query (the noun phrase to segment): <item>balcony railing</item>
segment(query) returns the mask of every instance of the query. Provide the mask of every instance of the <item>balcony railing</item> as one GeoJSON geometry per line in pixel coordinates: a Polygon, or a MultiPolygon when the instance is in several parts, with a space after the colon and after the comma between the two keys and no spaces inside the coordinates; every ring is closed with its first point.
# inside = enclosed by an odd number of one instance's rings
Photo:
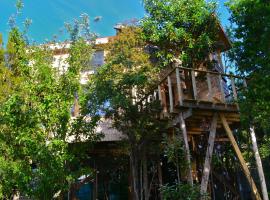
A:
{"type": "Polygon", "coordinates": [[[228,74],[211,71],[207,71],[203,70],[186,68],[180,67],[176,67],[163,76],[161,80],[158,85],[158,88],[154,92],[154,94],[148,97],[147,101],[158,98],[161,102],[163,108],[163,112],[168,112],[173,113],[178,109],[182,107],[192,107],[210,109],[219,109],[231,111],[238,111],[238,100],[243,96],[242,92],[245,87],[246,89],[246,81],[244,77],[238,76],[232,74],[228,74]]]}

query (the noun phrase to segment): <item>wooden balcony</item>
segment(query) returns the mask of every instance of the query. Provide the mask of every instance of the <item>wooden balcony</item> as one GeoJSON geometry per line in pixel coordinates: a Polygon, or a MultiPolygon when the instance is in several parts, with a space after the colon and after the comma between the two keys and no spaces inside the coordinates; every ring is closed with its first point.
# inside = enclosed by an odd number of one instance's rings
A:
{"type": "Polygon", "coordinates": [[[237,102],[242,95],[241,90],[246,87],[246,83],[245,78],[238,76],[210,71],[199,70],[179,67],[176,67],[167,73],[161,80],[157,89],[158,93],[158,97],[161,102],[163,108],[163,112],[166,116],[166,113],[177,113],[181,110],[191,108],[199,110],[212,110],[228,112],[233,112],[238,113],[239,109],[237,102]]]}
{"type": "MultiPolygon", "coordinates": [[[[177,126],[181,121],[179,116],[183,116],[183,120],[185,121],[187,133],[189,135],[205,133],[209,131],[211,120],[214,114],[217,113],[224,115],[232,129],[238,128],[240,123],[240,116],[238,102],[239,99],[243,98],[243,92],[246,87],[246,81],[244,77],[211,71],[200,70],[180,67],[176,67],[164,73],[154,93],[148,96],[147,100],[148,102],[157,98],[161,102],[162,110],[160,117],[161,120],[169,120],[169,126],[177,126]]],[[[223,128],[222,122],[219,118],[217,121],[217,130],[222,134],[226,134],[223,128]]]]}

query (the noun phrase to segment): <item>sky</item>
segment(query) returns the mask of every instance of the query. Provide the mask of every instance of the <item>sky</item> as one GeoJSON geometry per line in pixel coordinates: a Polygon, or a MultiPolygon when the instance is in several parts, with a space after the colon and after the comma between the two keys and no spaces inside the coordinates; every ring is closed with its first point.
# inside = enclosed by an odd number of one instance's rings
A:
{"type": "MultiPolygon", "coordinates": [[[[127,21],[135,18],[140,20],[144,15],[144,10],[141,0],[23,0],[24,7],[17,20],[17,24],[21,26],[26,18],[32,19],[32,24],[30,27],[28,34],[30,38],[38,43],[42,43],[53,38],[53,35],[59,35],[60,30],[63,30],[65,22],[72,22],[72,20],[79,17],[83,13],[88,14],[91,20],[91,30],[101,36],[110,36],[115,34],[113,26],[118,23],[127,21]],[[101,20],[98,22],[94,22],[95,17],[102,16],[101,20]]],[[[11,15],[16,13],[16,9],[15,6],[16,0],[0,0],[0,31],[3,35],[5,42],[9,31],[8,20],[11,15]]],[[[224,5],[225,0],[218,0],[220,17],[222,25],[225,26],[229,24],[228,20],[229,14],[224,5]]]]}

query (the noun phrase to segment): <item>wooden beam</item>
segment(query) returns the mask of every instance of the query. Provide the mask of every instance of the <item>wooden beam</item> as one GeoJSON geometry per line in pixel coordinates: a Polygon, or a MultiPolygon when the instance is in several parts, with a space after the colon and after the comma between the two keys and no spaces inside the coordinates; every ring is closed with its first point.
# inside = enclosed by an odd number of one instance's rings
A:
{"type": "Polygon", "coordinates": [[[217,119],[218,116],[216,112],[213,117],[210,129],[210,132],[209,136],[207,149],[204,166],[202,178],[201,185],[201,195],[206,194],[207,190],[208,183],[209,179],[209,176],[211,168],[211,161],[213,152],[215,137],[216,137],[217,119]]]}
{"type": "Polygon", "coordinates": [[[159,85],[160,89],[160,95],[161,99],[159,100],[161,100],[161,104],[163,108],[163,113],[166,114],[168,112],[167,107],[167,103],[165,91],[165,87],[163,84],[162,87],[160,86],[159,85]]]}
{"type": "Polygon", "coordinates": [[[239,160],[244,173],[252,190],[252,192],[256,200],[262,200],[258,190],[254,181],[251,175],[247,165],[236,142],[236,141],[230,128],[225,117],[222,113],[220,113],[220,117],[223,124],[225,130],[227,134],[239,160]]]}
{"type": "Polygon", "coordinates": [[[162,105],[162,100],[161,91],[161,87],[162,86],[158,85],[158,98],[160,101],[162,105]]]}
{"type": "Polygon", "coordinates": [[[176,73],[177,87],[178,97],[179,105],[183,105],[183,101],[182,97],[183,99],[183,94],[181,85],[181,81],[180,77],[179,68],[176,68],[176,73]]]}
{"type": "Polygon", "coordinates": [[[181,128],[184,141],[185,150],[186,152],[186,159],[188,167],[188,180],[189,184],[193,185],[193,179],[192,175],[191,160],[190,150],[189,148],[187,132],[186,127],[185,121],[183,117],[183,113],[181,111],[179,114],[180,124],[180,128],[181,128]]]}
{"type": "Polygon", "coordinates": [[[238,98],[237,97],[237,91],[236,90],[234,77],[231,76],[231,78],[230,76],[232,88],[234,101],[236,102],[238,98]]]}
{"type": "Polygon", "coordinates": [[[194,100],[197,100],[197,90],[196,83],[195,74],[194,70],[191,70],[192,85],[193,90],[194,100]]]}
{"type": "Polygon", "coordinates": [[[207,78],[208,92],[209,93],[208,96],[208,101],[211,101],[212,103],[213,99],[213,93],[211,81],[210,73],[208,71],[207,74],[207,78]]]}
{"type": "Polygon", "coordinates": [[[172,85],[170,76],[167,77],[168,85],[169,95],[170,111],[172,114],[174,106],[173,104],[173,100],[172,85]]]}
{"type": "Polygon", "coordinates": [[[225,97],[223,84],[223,80],[221,75],[219,74],[218,78],[219,76],[219,80],[221,95],[221,100],[224,104],[225,102],[225,97]]]}

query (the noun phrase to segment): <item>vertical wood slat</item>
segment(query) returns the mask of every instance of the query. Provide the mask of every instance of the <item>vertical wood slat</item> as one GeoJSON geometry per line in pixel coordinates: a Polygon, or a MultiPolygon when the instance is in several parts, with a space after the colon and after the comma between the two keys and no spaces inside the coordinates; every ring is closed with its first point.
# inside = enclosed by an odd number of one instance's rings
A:
{"type": "Polygon", "coordinates": [[[161,88],[159,84],[158,87],[158,101],[159,99],[162,105],[162,99],[161,92],[161,88]]]}
{"type": "Polygon", "coordinates": [[[196,84],[195,73],[193,69],[191,71],[192,85],[193,90],[194,100],[197,100],[197,89],[196,84]]]}
{"type": "Polygon", "coordinates": [[[179,68],[176,68],[176,75],[177,85],[178,99],[180,106],[184,105],[183,104],[183,94],[181,85],[181,81],[180,77],[179,68]]]}
{"type": "Polygon", "coordinates": [[[170,75],[169,75],[167,79],[168,83],[169,93],[169,100],[170,106],[169,104],[170,108],[170,112],[173,112],[173,100],[172,85],[170,75]]]}
{"type": "Polygon", "coordinates": [[[220,113],[220,118],[222,122],[223,126],[230,141],[240,162],[241,166],[249,184],[255,197],[256,197],[256,200],[262,200],[258,190],[255,183],[253,179],[246,163],[243,157],[235,139],[232,132],[224,115],[220,113]]]}
{"type": "Polygon", "coordinates": [[[237,91],[236,90],[234,77],[231,76],[230,78],[231,80],[232,89],[233,93],[233,97],[236,102],[238,98],[237,97],[237,91]]]}
{"type": "Polygon", "coordinates": [[[221,100],[224,104],[225,102],[225,97],[223,84],[223,80],[221,74],[219,74],[219,82],[221,93],[221,100]]]}
{"type": "Polygon", "coordinates": [[[202,195],[206,193],[207,192],[207,188],[209,180],[209,176],[211,168],[211,163],[213,151],[216,134],[217,120],[218,116],[216,112],[213,117],[210,129],[209,139],[208,140],[208,145],[205,160],[203,172],[201,184],[201,193],[202,195]]]}
{"type": "Polygon", "coordinates": [[[209,95],[208,96],[208,101],[213,101],[213,92],[212,88],[211,79],[209,72],[207,72],[207,82],[209,95]]]}

